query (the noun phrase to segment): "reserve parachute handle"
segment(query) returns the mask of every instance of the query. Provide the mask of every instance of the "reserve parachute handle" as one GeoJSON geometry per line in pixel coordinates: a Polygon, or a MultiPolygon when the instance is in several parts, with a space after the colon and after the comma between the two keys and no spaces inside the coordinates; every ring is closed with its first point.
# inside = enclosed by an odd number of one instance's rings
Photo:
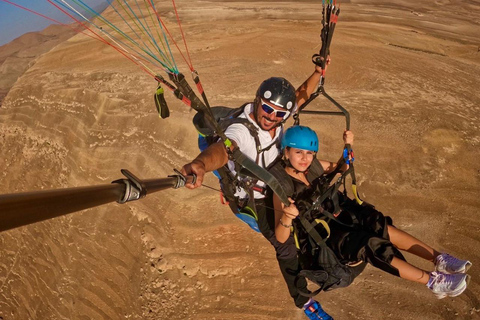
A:
{"type": "Polygon", "coordinates": [[[188,183],[195,183],[196,176],[185,176],[175,169],[176,174],[165,178],[141,180],[126,169],[122,169],[121,172],[127,178],[114,181],[110,184],[62,189],[46,190],[22,193],[0,195],[0,232],[18,227],[64,215],[74,212],[94,207],[111,202],[123,203],[143,198],[147,195],[162,190],[172,188],[180,188],[184,186],[188,183]]]}

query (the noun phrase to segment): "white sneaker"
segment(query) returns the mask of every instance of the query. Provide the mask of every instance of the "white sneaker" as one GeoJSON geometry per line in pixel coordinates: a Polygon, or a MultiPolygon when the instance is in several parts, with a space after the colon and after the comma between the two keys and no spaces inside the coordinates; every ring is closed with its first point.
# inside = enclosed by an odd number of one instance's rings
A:
{"type": "Polygon", "coordinates": [[[447,274],[439,272],[434,271],[430,273],[430,278],[426,286],[440,299],[447,297],[455,297],[461,294],[465,290],[470,279],[470,276],[466,274],[447,274]]]}
{"type": "Polygon", "coordinates": [[[452,274],[459,273],[465,273],[471,267],[472,263],[467,260],[461,260],[454,257],[446,253],[442,253],[436,258],[435,263],[435,270],[439,272],[452,274]]]}

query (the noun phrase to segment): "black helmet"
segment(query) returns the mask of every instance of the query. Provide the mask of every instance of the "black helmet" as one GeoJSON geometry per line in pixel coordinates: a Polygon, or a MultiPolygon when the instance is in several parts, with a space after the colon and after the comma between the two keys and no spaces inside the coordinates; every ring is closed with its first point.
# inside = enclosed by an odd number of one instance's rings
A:
{"type": "Polygon", "coordinates": [[[257,91],[256,96],[268,101],[277,106],[287,110],[292,111],[295,105],[296,100],[295,89],[289,81],[284,78],[278,77],[272,77],[262,82],[260,86],[257,91]]]}

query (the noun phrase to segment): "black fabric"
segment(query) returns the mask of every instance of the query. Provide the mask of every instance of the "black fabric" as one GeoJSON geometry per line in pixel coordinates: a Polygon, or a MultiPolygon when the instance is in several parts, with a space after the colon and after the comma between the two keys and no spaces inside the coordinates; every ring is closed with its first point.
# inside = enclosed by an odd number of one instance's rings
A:
{"type": "MultiPolygon", "coordinates": [[[[288,196],[293,195],[299,192],[295,190],[300,186],[294,184],[291,179],[292,177],[287,174],[285,170],[286,163],[283,161],[280,158],[270,166],[268,170],[280,183],[283,189],[288,196]]],[[[312,184],[317,179],[323,175],[324,171],[322,166],[319,161],[315,158],[307,172],[307,180],[312,184]]],[[[302,185],[300,188],[304,189],[302,185]]]]}
{"type": "MultiPolygon", "coordinates": [[[[311,210],[312,204],[319,195],[317,192],[318,188],[315,184],[308,186],[301,181],[289,176],[294,186],[294,190],[291,196],[295,201],[300,213],[299,218],[295,219],[293,222],[299,245],[299,257],[302,270],[299,274],[299,278],[303,277],[308,279],[317,285],[318,289],[313,292],[299,290],[300,294],[309,297],[316,295],[321,291],[326,291],[349,286],[365,267],[365,262],[355,267],[350,267],[341,262],[336,254],[325,242],[329,235],[323,224],[319,224],[314,221],[317,219],[323,219],[331,228],[332,222],[329,218],[324,216],[317,210],[311,210]],[[314,230],[310,230],[313,226],[314,230]]],[[[327,201],[323,206],[329,208],[333,205],[327,201]]]]}
{"type": "Polygon", "coordinates": [[[308,292],[306,279],[303,278],[296,282],[295,280],[297,277],[300,270],[300,266],[297,256],[297,251],[293,235],[290,236],[284,244],[277,241],[274,230],[275,222],[275,214],[273,208],[273,203],[272,196],[268,196],[264,199],[256,199],[256,205],[258,220],[258,225],[262,234],[272,245],[275,249],[276,253],[276,257],[281,271],[291,296],[294,300],[296,306],[300,308],[307,302],[309,298],[302,295],[300,292],[308,292]]]}
{"type": "MultiPolygon", "coordinates": [[[[239,115],[243,113],[244,107],[249,103],[246,103],[240,107],[234,108],[218,106],[219,107],[212,107],[211,110],[215,120],[223,131],[229,126],[234,123],[241,123],[248,122],[248,120],[243,118],[238,118],[239,115]]],[[[193,123],[196,128],[198,132],[205,136],[216,136],[216,134],[209,124],[207,119],[205,119],[205,115],[201,112],[198,112],[193,119],[193,123]]],[[[251,126],[247,126],[251,132],[251,126]]],[[[252,124],[254,131],[256,131],[256,129],[252,124]]],[[[218,140],[218,137],[215,138],[218,140]]]]}
{"type": "Polygon", "coordinates": [[[398,269],[392,266],[391,262],[394,256],[405,261],[405,259],[400,252],[390,241],[388,233],[388,225],[392,225],[391,217],[385,216],[372,205],[365,202],[360,206],[355,200],[346,198],[341,205],[343,210],[339,217],[340,219],[344,219],[353,215],[358,221],[359,225],[357,229],[353,230],[339,224],[334,221],[330,222],[331,228],[331,235],[327,243],[334,251],[342,262],[356,261],[361,260],[369,263],[376,267],[393,275],[399,276],[398,269]]]}
{"type": "MultiPolygon", "coordinates": [[[[371,205],[367,203],[360,205],[354,200],[344,197],[342,193],[336,192],[335,197],[340,205],[341,211],[335,212],[335,217],[331,214],[325,216],[325,210],[331,210],[337,207],[329,197],[320,206],[312,208],[313,204],[326,187],[317,185],[323,181],[318,175],[310,186],[306,186],[303,182],[287,175],[289,182],[283,182],[284,185],[290,185],[288,195],[293,198],[302,218],[296,219],[293,222],[299,245],[299,253],[300,264],[303,270],[299,273],[299,277],[306,277],[319,285],[319,290],[313,293],[299,291],[308,297],[322,290],[328,290],[347,286],[365,269],[365,263],[369,263],[376,267],[399,277],[399,271],[391,265],[392,257],[404,258],[395,246],[390,242],[388,234],[388,225],[392,224],[391,218],[385,216],[371,205]],[[326,221],[330,229],[330,235],[327,240],[328,233],[323,225],[315,223],[315,219],[322,219],[326,221]],[[322,235],[320,241],[305,230],[314,225],[316,234],[322,235]],[[357,267],[351,267],[347,265],[356,262],[361,262],[357,267]],[[308,220],[311,224],[300,223],[304,220],[308,220]]],[[[285,179],[284,173],[277,175],[277,179],[285,179]]],[[[281,171],[271,172],[275,175],[281,171]]]]}
{"type": "Polygon", "coordinates": [[[398,249],[391,243],[388,234],[388,227],[392,222],[390,217],[386,217],[371,205],[364,202],[361,206],[354,200],[347,198],[341,202],[342,211],[338,216],[338,220],[350,224],[353,216],[357,221],[356,228],[347,227],[334,220],[330,220],[328,224],[331,232],[330,236],[326,242],[327,246],[332,249],[341,263],[345,264],[353,262],[361,261],[369,263],[376,267],[393,275],[399,276],[398,270],[390,264],[394,256],[404,260],[405,259],[398,249]]]}
{"type": "MultiPolygon", "coordinates": [[[[319,288],[313,292],[299,290],[302,296],[310,297],[315,295],[322,291],[326,291],[349,286],[358,275],[364,270],[366,263],[362,263],[353,267],[351,267],[341,263],[334,253],[326,244],[322,243],[321,245],[316,247],[311,256],[304,261],[301,265],[303,269],[299,272],[299,276],[306,278],[316,284],[319,288]]],[[[306,259],[306,254],[301,256],[306,259]]]]}
{"type": "Polygon", "coordinates": [[[278,259],[279,266],[288,288],[290,296],[293,298],[295,304],[298,308],[302,308],[308,301],[310,298],[300,293],[304,292],[309,292],[307,288],[307,283],[304,277],[300,277],[298,281],[296,281],[298,275],[301,270],[301,268],[297,257],[295,256],[294,258],[286,259],[278,259]]]}

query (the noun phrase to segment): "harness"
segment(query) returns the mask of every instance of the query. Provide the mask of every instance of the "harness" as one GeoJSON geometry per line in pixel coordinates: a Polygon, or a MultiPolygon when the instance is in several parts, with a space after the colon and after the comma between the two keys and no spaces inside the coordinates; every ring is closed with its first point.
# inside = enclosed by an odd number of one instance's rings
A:
{"type": "Polygon", "coordinates": [[[314,159],[306,175],[311,186],[307,186],[301,181],[296,182],[285,170],[284,162],[277,162],[269,171],[280,181],[287,194],[293,198],[299,210],[299,217],[294,220],[292,229],[299,256],[302,269],[297,277],[296,282],[300,277],[304,277],[319,285],[318,289],[313,292],[299,291],[302,295],[310,297],[315,295],[322,291],[326,291],[348,286],[363,270],[366,264],[362,261],[358,262],[341,262],[326,243],[330,235],[329,222],[334,221],[346,228],[359,229],[359,223],[354,214],[341,209],[344,199],[348,199],[346,194],[345,181],[346,176],[351,174],[350,170],[343,172],[340,177],[331,184],[330,176],[325,176],[322,166],[318,160],[314,159]],[[349,222],[342,221],[339,216],[340,212],[345,215],[350,214],[349,222]],[[343,186],[343,192],[338,191],[343,186]]]}
{"type": "MultiPolygon", "coordinates": [[[[256,212],[256,207],[254,195],[255,190],[265,195],[266,191],[266,187],[257,184],[259,180],[263,180],[241,165],[238,160],[234,158],[232,154],[229,154],[229,160],[233,160],[235,167],[235,175],[226,165],[218,169],[214,172],[220,181],[220,185],[223,195],[234,214],[256,231],[260,232],[257,222],[258,218],[256,212]],[[244,200],[235,195],[237,190],[244,190],[248,196],[244,200]]],[[[217,107],[212,107],[211,110],[220,129],[224,131],[230,126],[234,124],[242,124],[247,128],[250,134],[254,138],[256,154],[255,164],[262,168],[266,168],[265,152],[269,150],[273,147],[279,147],[279,141],[275,140],[267,146],[262,148],[259,136],[258,128],[247,119],[239,117],[243,112],[248,103],[237,108],[217,107]]],[[[201,151],[210,145],[217,142],[220,138],[218,134],[212,130],[206,121],[203,113],[197,113],[194,117],[193,122],[199,134],[199,146],[201,151]]]]}

